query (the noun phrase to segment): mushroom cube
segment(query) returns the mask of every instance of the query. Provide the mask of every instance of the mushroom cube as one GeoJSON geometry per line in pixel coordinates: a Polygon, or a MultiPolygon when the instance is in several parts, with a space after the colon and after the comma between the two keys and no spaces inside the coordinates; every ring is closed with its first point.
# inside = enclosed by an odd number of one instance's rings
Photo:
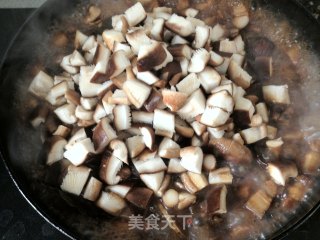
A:
{"type": "Polygon", "coordinates": [[[153,195],[153,191],[147,188],[141,187],[133,187],[128,193],[126,196],[126,200],[127,200],[134,205],[139,208],[143,209],[147,209],[147,208],[151,201],[153,195]]]}
{"type": "Polygon", "coordinates": [[[204,203],[203,202],[204,210],[205,212],[210,215],[215,214],[223,214],[227,212],[226,201],[227,189],[225,185],[221,185],[223,186],[219,186],[211,187],[207,193],[206,192],[206,197],[204,203]]]}
{"type": "Polygon", "coordinates": [[[191,73],[188,75],[177,84],[176,86],[179,92],[181,92],[187,94],[187,96],[191,95],[195,90],[199,89],[200,85],[200,82],[196,74],[195,73],[191,73]]]}
{"type": "Polygon", "coordinates": [[[117,136],[116,132],[115,131],[109,123],[106,117],[100,120],[100,121],[97,125],[93,131],[93,135],[92,138],[95,150],[97,151],[95,152],[100,152],[104,150],[105,147],[109,144],[111,140],[115,139],[117,136]]]}
{"type": "Polygon", "coordinates": [[[95,178],[96,177],[91,177],[86,186],[85,189],[83,196],[86,199],[92,201],[96,201],[100,194],[102,187],[102,182],[95,178]]]}
{"type": "Polygon", "coordinates": [[[298,171],[296,166],[294,163],[286,164],[278,162],[272,162],[274,163],[269,163],[267,167],[267,170],[274,182],[279,185],[285,186],[287,180],[291,177],[297,177],[298,175],[298,171]]]}
{"type": "Polygon", "coordinates": [[[114,124],[117,131],[120,131],[128,129],[131,127],[131,116],[130,107],[127,105],[116,105],[113,110],[114,120],[114,124]]]}
{"type": "Polygon", "coordinates": [[[53,78],[44,72],[43,71],[39,71],[39,73],[35,76],[30,85],[28,90],[37,96],[44,98],[46,97],[50,90],[53,86],[53,78]]]}
{"type": "Polygon", "coordinates": [[[186,93],[182,92],[177,92],[165,89],[161,91],[163,100],[162,100],[165,105],[173,112],[177,112],[185,103],[187,100],[188,95],[186,93]]]}
{"type": "Polygon", "coordinates": [[[160,157],[153,157],[155,158],[151,158],[144,160],[133,160],[133,163],[135,167],[140,174],[153,173],[154,173],[166,170],[168,168],[160,157]]]}
{"type": "Polygon", "coordinates": [[[206,49],[202,48],[201,49],[197,49],[193,54],[191,58],[190,63],[188,69],[189,72],[194,73],[199,73],[203,71],[207,64],[210,59],[210,55],[208,51],[206,49]]]}
{"type": "Polygon", "coordinates": [[[145,102],[148,98],[151,92],[151,87],[140,81],[131,79],[133,80],[127,80],[123,85],[123,89],[127,96],[130,102],[138,109],[142,107],[145,102]]]}
{"type": "Polygon", "coordinates": [[[135,26],[141,22],[145,19],[147,15],[142,4],[139,2],[138,2],[132,6],[125,11],[125,17],[130,27],[135,26]]]}
{"type": "Polygon", "coordinates": [[[210,93],[215,87],[219,86],[221,81],[221,77],[219,73],[217,71],[212,68],[207,66],[204,69],[202,72],[198,73],[198,78],[200,82],[206,93],[210,93]]]}
{"type": "Polygon", "coordinates": [[[158,149],[158,153],[160,157],[167,158],[175,158],[180,157],[180,146],[175,142],[172,139],[165,137],[161,142],[158,149]]]}
{"type": "Polygon", "coordinates": [[[249,163],[252,161],[253,157],[251,151],[245,146],[231,139],[223,138],[219,138],[221,139],[211,139],[209,143],[209,145],[213,146],[214,150],[218,152],[225,160],[236,163],[249,163]]]}
{"type": "Polygon", "coordinates": [[[240,134],[243,139],[246,143],[247,144],[251,144],[261,140],[267,137],[267,128],[265,124],[262,124],[261,126],[249,128],[241,131],[240,134]]]}
{"type": "Polygon", "coordinates": [[[246,88],[250,87],[252,78],[244,69],[233,60],[231,60],[231,61],[228,68],[228,73],[231,80],[238,85],[245,89],[248,89],[246,88]]]}
{"type": "Polygon", "coordinates": [[[102,180],[109,185],[115,185],[119,183],[121,179],[121,178],[118,174],[123,164],[123,162],[119,159],[113,155],[109,155],[108,153],[104,153],[106,154],[103,156],[101,161],[99,175],[101,180],[102,180]]]}
{"type": "Polygon", "coordinates": [[[91,169],[83,166],[76,167],[76,166],[71,165],[67,168],[67,172],[63,178],[62,183],[60,187],[63,191],[76,195],[80,195],[86,183],[88,178],[91,171],[91,169]]]}
{"type": "Polygon", "coordinates": [[[168,165],[168,169],[167,172],[170,173],[181,173],[187,171],[183,166],[182,168],[182,166],[179,159],[177,158],[171,158],[168,165]]]}
{"type": "Polygon", "coordinates": [[[171,208],[175,207],[178,204],[179,200],[179,194],[176,190],[172,189],[170,189],[166,191],[162,197],[163,201],[163,203],[164,203],[166,207],[171,208]]]}
{"type": "Polygon", "coordinates": [[[128,149],[129,155],[132,158],[134,158],[138,156],[145,148],[145,144],[143,138],[143,136],[135,136],[130,138],[129,137],[126,141],[126,144],[128,149]]]}
{"type": "Polygon", "coordinates": [[[53,163],[58,161],[62,159],[64,154],[64,147],[66,146],[67,142],[63,137],[57,136],[53,136],[48,142],[49,151],[48,151],[46,164],[49,165],[53,164],[53,163]]]}
{"type": "Polygon", "coordinates": [[[162,171],[160,172],[148,174],[141,174],[140,176],[141,180],[145,183],[146,186],[155,192],[157,192],[161,186],[162,183],[164,178],[164,171],[162,171]]]}
{"type": "Polygon", "coordinates": [[[191,119],[203,113],[205,109],[205,105],[206,99],[201,89],[199,89],[197,90],[191,94],[187,100],[184,106],[178,111],[178,115],[183,119],[191,119]]]}
{"type": "Polygon", "coordinates": [[[85,138],[85,139],[75,142],[69,149],[64,152],[64,157],[70,161],[73,165],[78,166],[82,164],[87,158],[90,153],[94,153],[94,147],[92,142],[90,138],[85,138]]]}
{"type": "Polygon", "coordinates": [[[125,209],[127,205],[124,199],[119,196],[118,194],[111,192],[105,192],[103,190],[99,198],[96,202],[96,205],[108,213],[115,216],[119,216],[124,209],[125,209]]]}
{"type": "Polygon", "coordinates": [[[125,51],[121,50],[120,51],[114,52],[110,58],[110,61],[109,59],[106,75],[106,79],[110,79],[115,77],[121,74],[127,67],[131,66],[131,64],[129,60],[126,55],[125,51]]]}
{"type": "Polygon", "coordinates": [[[246,204],[246,208],[248,209],[259,218],[262,219],[265,213],[268,209],[270,206],[272,199],[269,195],[266,194],[263,190],[259,190],[254,194],[252,195],[246,204]]]}
{"type": "Polygon", "coordinates": [[[286,104],[284,105],[290,104],[290,99],[288,89],[288,85],[278,85],[280,86],[273,85],[270,85],[266,86],[262,86],[263,96],[266,102],[270,103],[279,104],[286,104]]]}
{"type": "Polygon", "coordinates": [[[176,14],[172,14],[169,19],[165,22],[165,26],[170,30],[178,34],[183,37],[185,37],[191,35],[193,32],[194,34],[195,29],[194,25],[189,21],[183,17],[179,16],[176,14]]]}
{"type": "Polygon", "coordinates": [[[171,132],[175,132],[175,115],[163,110],[155,109],[154,113],[153,128],[157,130],[161,130],[171,132]]]}
{"type": "Polygon", "coordinates": [[[201,148],[197,147],[189,146],[191,147],[187,147],[183,148],[180,150],[181,162],[180,162],[182,166],[186,169],[191,172],[198,173],[200,174],[202,169],[203,157],[203,153],[201,148]]]}
{"type": "Polygon", "coordinates": [[[211,171],[209,174],[209,183],[212,184],[232,184],[233,177],[231,173],[230,168],[226,167],[222,168],[221,168],[211,171]]]}

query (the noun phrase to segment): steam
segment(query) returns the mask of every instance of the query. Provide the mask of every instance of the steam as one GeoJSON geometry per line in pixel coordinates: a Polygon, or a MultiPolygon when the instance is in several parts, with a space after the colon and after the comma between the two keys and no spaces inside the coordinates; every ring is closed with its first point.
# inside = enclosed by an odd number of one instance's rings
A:
{"type": "MultiPolygon", "coordinates": [[[[88,34],[100,31],[94,27],[84,25],[83,18],[87,4],[93,3],[101,7],[103,14],[103,20],[102,29],[110,25],[109,17],[122,12],[136,1],[117,0],[57,1],[51,0],[36,13],[17,38],[7,58],[8,66],[8,72],[5,76],[4,83],[1,87],[15,89],[13,108],[8,117],[14,118],[10,129],[11,133],[8,137],[8,149],[10,153],[10,159],[15,169],[22,172],[31,179],[30,182],[42,181],[43,173],[39,158],[42,144],[41,139],[41,132],[31,129],[27,122],[27,116],[33,107],[27,93],[28,86],[36,72],[41,69],[45,70],[51,74],[58,74],[56,66],[61,56],[65,55],[72,46],[68,45],[64,48],[56,47],[52,41],[53,36],[58,33],[64,33],[69,43],[73,44],[74,31],[78,29],[88,34]],[[53,20],[54,24],[48,24],[53,20]]],[[[293,105],[300,101],[303,95],[307,105],[299,120],[301,128],[308,131],[312,136],[320,137],[320,124],[319,120],[320,106],[320,59],[319,52],[309,48],[309,43],[300,32],[291,25],[286,18],[261,8],[256,8],[251,17],[256,26],[263,26],[263,35],[268,37],[278,46],[285,51],[296,48],[299,55],[295,66],[301,83],[298,88],[297,82],[291,82],[293,98],[293,105]]],[[[79,219],[77,214],[69,218],[64,218],[64,222],[77,231],[96,239],[103,235],[111,238],[119,236],[125,238],[136,236],[128,231],[125,224],[105,222],[101,223],[83,214],[79,219]],[[116,229],[110,236],[110,228],[116,229]]],[[[273,211],[274,220],[266,222],[261,222],[251,236],[263,239],[269,234],[285,224],[290,217],[273,211]]],[[[211,0],[207,14],[214,15],[217,5],[226,2],[232,5],[240,0],[226,1],[211,0]]],[[[229,226],[235,225],[242,220],[233,216],[239,215],[231,209],[228,214],[229,226]]],[[[313,197],[305,199],[310,202],[309,208],[313,206],[319,197],[315,192],[313,197]]],[[[48,186],[36,184],[35,188],[49,194],[51,190],[46,190],[48,186]]],[[[176,5],[176,1],[161,0],[159,2],[171,7],[176,5]]],[[[54,215],[61,215],[59,204],[54,203],[55,208],[54,215]]],[[[264,180],[254,179],[257,186],[261,185],[264,180]]],[[[53,196],[50,195],[41,200],[48,200],[53,196]]],[[[202,2],[194,0],[193,3],[202,2]]]]}

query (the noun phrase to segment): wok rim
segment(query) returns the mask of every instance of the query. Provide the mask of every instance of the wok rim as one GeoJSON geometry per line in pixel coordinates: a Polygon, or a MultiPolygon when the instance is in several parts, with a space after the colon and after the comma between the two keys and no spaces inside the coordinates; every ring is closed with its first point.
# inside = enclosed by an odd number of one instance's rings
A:
{"type": "MultiPolygon", "coordinates": [[[[5,156],[5,148],[3,143],[0,138],[0,157],[10,178],[19,192],[30,206],[48,223],[61,233],[66,237],[74,240],[80,238],[75,232],[70,229],[62,222],[57,221],[54,217],[51,212],[45,209],[38,204],[39,199],[32,195],[28,189],[24,187],[19,178],[19,175],[12,164],[8,156],[5,156]]],[[[314,214],[319,210],[320,206],[320,198],[317,203],[308,211],[304,213],[301,217],[297,219],[292,223],[289,221],[283,226],[276,231],[271,234],[269,240],[279,240],[284,238],[291,234],[307,221],[314,214]]],[[[48,5],[52,4],[53,0],[48,0],[39,7],[40,8],[35,9],[25,20],[16,32],[7,47],[5,52],[2,57],[0,64],[0,75],[2,74],[3,68],[8,56],[10,51],[16,43],[17,39],[23,30],[36,15],[42,12],[44,8],[48,5]]],[[[307,7],[297,0],[289,0],[298,6],[301,10],[305,16],[306,16],[320,27],[320,18],[316,19],[312,14],[307,8],[307,7]]],[[[0,79],[0,86],[2,83],[4,79],[0,79]]]]}

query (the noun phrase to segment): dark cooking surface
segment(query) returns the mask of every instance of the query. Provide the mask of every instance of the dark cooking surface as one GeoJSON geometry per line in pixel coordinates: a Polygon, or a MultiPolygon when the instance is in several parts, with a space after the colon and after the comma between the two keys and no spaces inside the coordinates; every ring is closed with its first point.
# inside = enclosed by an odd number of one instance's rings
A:
{"type": "MultiPolygon", "coordinates": [[[[0,196],[0,235],[1,239],[15,240],[22,239],[31,239],[35,240],[50,239],[58,240],[61,239],[68,239],[55,229],[38,215],[36,211],[28,204],[18,191],[7,173],[2,161],[0,161],[0,185],[3,193],[0,196]]],[[[0,53],[1,59],[10,41],[14,34],[32,11],[32,9],[0,9],[0,53]]],[[[315,214],[306,222],[289,236],[285,238],[286,240],[305,239],[311,240],[316,239],[320,239],[320,228],[318,227],[320,220],[320,210],[315,214]]],[[[319,18],[320,10],[320,0],[314,1],[300,1],[306,6],[307,6],[314,16],[319,18]]]]}

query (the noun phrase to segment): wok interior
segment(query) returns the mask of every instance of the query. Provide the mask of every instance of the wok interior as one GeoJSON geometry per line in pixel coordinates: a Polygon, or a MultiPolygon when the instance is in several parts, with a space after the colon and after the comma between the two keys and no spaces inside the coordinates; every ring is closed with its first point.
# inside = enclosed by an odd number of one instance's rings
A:
{"type": "MultiPolygon", "coordinates": [[[[2,148],[7,164],[22,190],[41,211],[61,227],[74,236],[81,236],[81,238],[99,239],[107,236],[111,239],[117,238],[136,239],[143,237],[159,239],[175,239],[179,237],[168,228],[164,231],[149,231],[145,233],[128,230],[128,220],[113,218],[99,211],[93,206],[82,200],[72,197],[45,183],[45,168],[41,153],[41,144],[40,132],[33,129],[28,122],[28,115],[34,106],[27,96],[28,85],[39,69],[45,69],[50,73],[56,73],[59,60],[71,49],[75,30],[79,29],[87,33],[97,33],[106,28],[110,27],[110,17],[123,11],[136,1],[109,1],[97,0],[94,1],[50,1],[43,6],[24,27],[9,51],[1,73],[1,104],[0,111],[2,120],[5,127],[1,134],[2,148]],[[104,13],[102,27],[84,25],[83,17],[86,12],[86,6],[92,3],[99,5],[104,13]],[[71,44],[63,48],[56,47],[52,40],[61,33],[65,34],[71,44]]],[[[319,37],[319,27],[311,19],[306,16],[304,11],[291,1],[263,1],[245,1],[250,10],[250,26],[242,33],[245,39],[252,37],[267,37],[277,45],[277,53],[274,60],[274,77],[270,80],[270,84],[288,84],[292,101],[292,106],[297,114],[288,117],[288,126],[281,131],[294,133],[298,130],[304,133],[304,139],[299,145],[295,142],[287,147],[292,151],[292,155],[300,156],[306,152],[306,141],[320,137],[318,115],[320,109],[319,82],[320,70],[319,54],[320,50],[316,43],[319,37]]],[[[263,220],[252,235],[262,239],[275,236],[290,226],[301,218],[317,204],[320,199],[319,185],[314,176],[313,183],[299,208],[289,214],[280,213],[275,210],[270,212],[267,218],[263,220]]],[[[217,17],[212,19],[212,23],[228,20],[219,18],[218,10],[225,9],[238,0],[219,1],[211,0],[210,6],[199,15],[205,19],[208,15],[217,17]]],[[[159,0],[160,5],[175,8],[177,1],[159,0]]],[[[189,236],[195,239],[201,235],[197,234],[189,236]]],[[[190,2],[196,4],[203,1],[195,0],[190,2]]],[[[230,217],[238,215],[231,212],[230,217]]]]}

